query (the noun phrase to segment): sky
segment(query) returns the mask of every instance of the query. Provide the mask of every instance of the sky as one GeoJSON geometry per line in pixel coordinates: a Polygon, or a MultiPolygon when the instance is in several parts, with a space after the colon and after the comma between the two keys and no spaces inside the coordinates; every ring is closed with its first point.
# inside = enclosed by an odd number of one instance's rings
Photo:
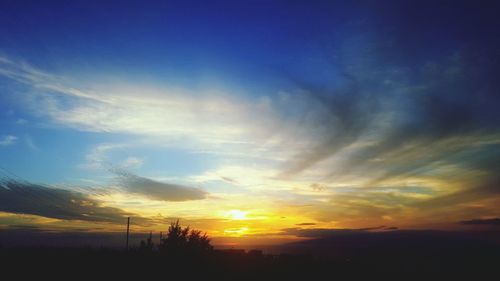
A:
{"type": "Polygon", "coordinates": [[[366,229],[380,231],[395,229],[458,229],[497,226],[500,215],[500,71],[499,5],[493,1],[356,1],[3,1],[0,8],[0,230],[36,229],[41,231],[122,232],[130,215],[134,232],[162,231],[172,219],[207,232],[217,243],[231,245],[250,243],[275,243],[308,237],[309,233],[342,229],[366,229]]]}

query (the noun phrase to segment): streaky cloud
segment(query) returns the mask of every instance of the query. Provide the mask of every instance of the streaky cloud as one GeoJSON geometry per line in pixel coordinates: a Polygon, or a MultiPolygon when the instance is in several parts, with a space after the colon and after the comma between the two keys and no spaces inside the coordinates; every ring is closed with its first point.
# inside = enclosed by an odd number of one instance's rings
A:
{"type": "Polygon", "coordinates": [[[465,225],[489,225],[500,226],[500,218],[494,218],[490,219],[476,219],[460,221],[459,223],[465,225]]]}
{"type": "Polygon", "coordinates": [[[118,176],[119,184],[128,192],[141,195],[153,200],[168,201],[184,201],[205,199],[208,193],[202,189],[157,181],[147,178],[138,176],[122,169],[116,168],[112,168],[109,170],[118,176]]]}
{"type": "Polygon", "coordinates": [[[343,229],[331,228],[290,228],[282,229],[281,234],[286,235],[294,235],[292,236],[311,238],[326,237],[339,234],[344,234],[361,233],[373,231],[382,231],[393,230],[398,229],[394,227],[380,226],[378,227],[351,229],[347,228],[343,229]]]}
{"type": "MultiPolygon", "coordinates": [[[[393,32],[381,32],[381,25],[374,29],[362,25],[352,29],[353,38],[335,44],[325,52],[324,61],[331,61],[331,68],[336,70],[335,85],[325,85],[309,81],[302,75],[291,75],[284,69],[285,75],[303,91],[305,107],[303,127],[310,128],[311,138],[316,140],[310,147],[299,152],[290,159],[281,176],[292,177],[350,149],[354,150],[339,168],[333,168],[325,175],[331,179],[359,168],[364,168],[376,178],[416,172],[421,168],[457,151],[443,149],[441,144],[452,139],[463,139],[466,143],[456,150],[469,149],[486,136],[499,134],[500,115],[496,109],[500,104],[497,93],[499,87],[497,75],[500,42],[496,40],[484,41],[488,34],[475,34],[466,40],[462,46],[446,46],[448,52],[444,55],[430,55],[422,51],[419,44],[425,41],[427,35],[423,33],[414,34],[406,25],[391,25],[393,32]],[[400,39],[411,33],[417,45],[409,45],[400,39]],[[392,165],[392,159],[402,159],[403,165],[392,165]],[[428,149],[420,154],[413,153],[424,146],[428,149]],[[422,60],[414,60],[414,56],[422,56],[422,60]],[[436,157],[428,158],[427,151],[436,157]],[[476,136],[475,140],[470,141],[469,136],[476,136]],[[373,159],[378,161],[375,165],[371,165],[373,159]]],[[[435,27],[437,33],[441,31],[436,18],[428,27],[435,27]]],[[[388,15],[387,23],[395,19],[388,15]]],[[[456,24],[463,27],[463,21],[456,24]]],[[[396,24],[400,18],[396,16],[396,24]]]]}
{"type": "Polygon", "coordinates": [[[143,218],[138,215],[124,211],[118,208],[102,206],[101,202],[82,193],[64,189],[53,188],[48,186],[6,178],[0,179],[0,211],[5,212],[19,214],[28,214],[63,220],[78,220],[92,222],[116,223],[120,224],[125,222],[127,216],[134,216],[137,223],[142,224],[147,223],[147,219],[143,218]]]}
{"type": "Polygon", "coordinates": [[[486,198],[498,198],[500,195],[500,189],[498,188],[500,184],[500,176],[489,181],[476,186],[471,187],[467,187],[466,189],[454,192],[453,193],[434,197],[434,198],[422,201],[413,205],[416,207],[428,210],[439,208],[443,208],[465,203],[477,201],[486,198]]]}
{"type": "Polygon", "coordinates": [[[317,224],[315,223],[299,223],[294,225],[298,226],[312,226],[317,224]]]}

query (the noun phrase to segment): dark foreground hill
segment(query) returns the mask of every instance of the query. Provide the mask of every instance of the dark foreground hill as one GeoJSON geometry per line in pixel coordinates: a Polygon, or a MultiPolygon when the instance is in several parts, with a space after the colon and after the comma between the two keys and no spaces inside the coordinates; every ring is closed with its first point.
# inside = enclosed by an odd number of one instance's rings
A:
{"type": "Polygon", "coordinates": [[[144,280],[148,279],[161,280],[367,280],[375,279],[404,280],[451,280],[467,278],[471,280],[496,280],[500,274],[500,249],[497,243],[471,236],[444,232],[428,232],[397,231],[389,233],[341,233],[334,236],[315,239],[281,246],[281,250],[289,254],[267,255],[259,251],[218,250],[202,253],[178,252],[174,254],[146,249],[135,249],[128,251],[99,248],[0,248],[1,269],[3,276],[14,276],[13,280],[20,280],[24,276],[36,275],[38,279],[45,278],[84,279],[82,280],[111,278],[115,280],[124,279],[144,280]]]}
{"type": "Polygon", "coordinates": [[[305,254],[328,262],[335,270],[347,275],[353,273],[368,276],[377,276],[386,278],[399,276],[431,278],[439,275],[446,278],[470,276],[476,280],[481,276],[487,279],[500,276],[500,237],[498,232],[458,232],[436,231],[403,231],[372,232],[358,231],[339,231],[326,236],[279,246],[278,250],[292,255],[305,254]]]}

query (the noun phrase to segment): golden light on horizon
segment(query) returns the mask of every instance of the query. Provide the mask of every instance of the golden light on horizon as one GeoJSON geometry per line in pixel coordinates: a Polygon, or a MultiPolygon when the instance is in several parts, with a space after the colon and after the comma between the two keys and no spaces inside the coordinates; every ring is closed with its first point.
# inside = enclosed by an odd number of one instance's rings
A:
{"type": "Polygon", "coordinates": [[[226,229],[224,230],[224,234],[225,236],[240,237],[246,234],[250,229],[246,227],[239,227],[241,228],[236,228],[226,229]]]}

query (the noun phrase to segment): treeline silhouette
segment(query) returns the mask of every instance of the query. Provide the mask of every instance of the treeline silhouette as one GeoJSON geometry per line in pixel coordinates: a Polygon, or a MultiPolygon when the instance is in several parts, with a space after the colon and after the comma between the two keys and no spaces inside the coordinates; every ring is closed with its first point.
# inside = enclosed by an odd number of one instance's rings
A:
{"type": "Polygon", "coordinates": [[[473,280],[485,280],[491,277],[500,276],[498,264],[500,257],[498,245],[475,243],[466,243],[462,240],[426,238],[416,235],[410,236],[392,232],[384,239],[384,234],[345,235],[345,237],[305,241],[298,244],[290,244],[286,247],[303,247],[314,244],[325,251],[306,254],[307,250],[290,254],[266,254],[259,250],[246,251],[239,249],[213,249],[208,236],[201,231],[181,226],[177,220],[171,223],[167,231],[158,244],[154,244],[151,237],[141,242],[139,247],[134,247],[128,250],[121,250],[106,248],[51,248],[35,247],[0,248],[0,269],[4,276],[16,276],[15,280],[35,274],[39,277],[72,279],[76,276],[80,279],[132,279],[141,280],[151,278],[166,280],[308,280],[365,280],[377,278],[404,280],[469,278],[473,280]],[[348,248],[353,250],[349,252],[344,251],[348,248]],[[344,250],[331,254],[339,249],[344,250]],[[345,245],[343,249],[338,245],[345,245]]]}
{"type": "MultiPolygon", "coordinates": [[[[199,230],[192,229],[188,226],[183,229],[179,223],[179,219],[175,222],[172,222],[168,230],[165,238],[161,238],[158,247],[159,251],[175,255],[190,254],[206,254],[212,250],[213,250],[213,246],[210,244],[210,240],[207,235],[199,230]]],[[[141,240],[141,250],[152,250],[153,246],[152,241],[150,236],[147,243],[141,240]]]]}

